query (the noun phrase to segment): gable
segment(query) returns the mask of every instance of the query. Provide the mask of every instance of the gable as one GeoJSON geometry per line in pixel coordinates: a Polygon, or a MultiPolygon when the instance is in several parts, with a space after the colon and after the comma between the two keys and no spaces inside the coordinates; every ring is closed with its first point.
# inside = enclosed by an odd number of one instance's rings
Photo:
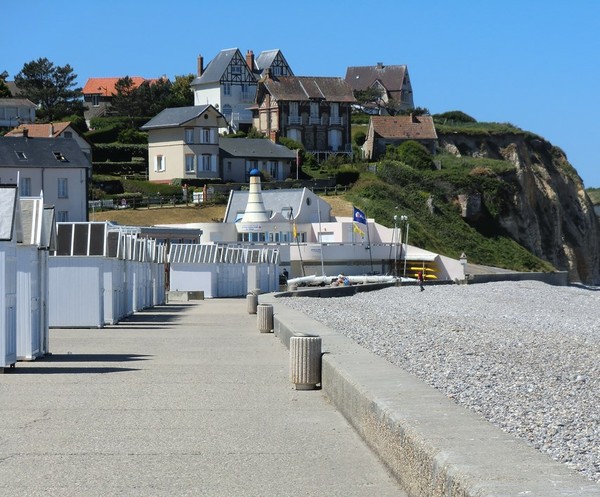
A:
{"type": "Polygon", "coordinates": [[[265,69],[269,69],[271,74],[275,76],[294,76],[293,72],[282,53],[279,49],[262,51],[255,63],[257,68],[258,68],[259,74],[264,74],[265,69]]]}
{"type": "MultiPolygon", "coordinates": [[[[193,106],[174,108],[166,108],[139,129],[148,130],[165,128],[178,127],[195,120],[204,114],[213,116],[217,121],[216,125],[220,127],[224,125],[225,119],[212,105],[206,105],[202,106],[193,106]]],[[[194,125],[200,125],[197,123],[191,123],[194,125]]]]}
{"type": "Polygon", "coordinates": [[[351,86],[353,90],[365,90],[373,85],[374,81],[379,81],[382,86],[389,92],[401,91],[406,78],[408,84],[408,70],[406,65],[396,65],[386,66],[382,64],[378,64],[375,66],[360,66],[348,67],[346,72],[345,81],[351,86]]]}
{"type": "Polygon", "coordinates": [[[245,83],[256,84],[256,79],[238,48],[233,48],[221,51],[208,65],[201,76],[194,79],[191,86],[204,85],[218,82],[220,83],[229,82],[233,84],[240,84],[245,83]]]}

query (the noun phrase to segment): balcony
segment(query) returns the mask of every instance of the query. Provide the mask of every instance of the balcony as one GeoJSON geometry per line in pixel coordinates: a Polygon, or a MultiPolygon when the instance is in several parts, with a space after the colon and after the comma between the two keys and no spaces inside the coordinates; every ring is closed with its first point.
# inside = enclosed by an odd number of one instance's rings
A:
{"type": "Polygon", "coordinates": [[[316,125],[327,124],[323,122],[321,117],[317,116],[310,116],[309,119],[309,125],[316,125]]]}
{"type": "Polygon", "coordinates": [[[238,123],[243,123],[247,124],[253,122],[252,112],[250,111],[243,111],[239,112],[233,112],[231,115],[231,124],[238,123]]]}
{"type": "Polygon", "coordinates": [[[329,119],[329,125],[336,125],[341,126],[344,124],[344,120],[343,117],[339,116],[331,116],[329,119]]]}
{"type": "Polygon", "coordinates": [[[302,120],[302,116],[288,116],[288,125],[301,125],[303,124],[302,120]]]}

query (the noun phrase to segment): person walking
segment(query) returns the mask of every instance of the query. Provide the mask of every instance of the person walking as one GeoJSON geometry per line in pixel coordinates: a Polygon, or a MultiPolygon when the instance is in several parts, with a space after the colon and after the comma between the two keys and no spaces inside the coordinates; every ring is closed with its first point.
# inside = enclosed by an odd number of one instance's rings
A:
{"type": "Polygon", "coordinates": [[[423,291],[424,289],[424,281],[423,272],[421,271],[420,270],[417,274],[417,278],[420,289],[420,291],[423,291]]]}

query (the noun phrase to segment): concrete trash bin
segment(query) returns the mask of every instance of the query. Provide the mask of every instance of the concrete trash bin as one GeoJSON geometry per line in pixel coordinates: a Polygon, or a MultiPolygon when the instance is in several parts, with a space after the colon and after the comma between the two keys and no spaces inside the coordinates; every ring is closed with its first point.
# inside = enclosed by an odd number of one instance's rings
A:
{"type": "Polygon", "coordinates": [[[321,384],[321,338],[317,336],[296,336],[290,338],[290,381],[295,384],[296,390],[311,390],[317,388],[317,384],[321,384]]]}
{"type": "Polygon", "coordinates": [[[247,302],[247,312],[250,314],[257,314],[258,297],[257,295],[253,293],[249,293],[246,298],[247,302]]]}
{"type": "Polygon", "coordinates": [[[273,329],[273,304],[257,304],[257,320],[258,330],[262,333],[270,333],[273,329]]]}

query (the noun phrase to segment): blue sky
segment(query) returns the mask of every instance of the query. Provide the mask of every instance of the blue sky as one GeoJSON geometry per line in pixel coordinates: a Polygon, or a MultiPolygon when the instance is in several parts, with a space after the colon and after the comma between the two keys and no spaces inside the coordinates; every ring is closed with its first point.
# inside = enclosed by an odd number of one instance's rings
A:
{"type": "Polygon", "coordinates": [[[599,138],[600,130],[600,0],[382,0],[375,2],[330,0],[291,2],[230,0],[226,2],[191,1],[151,2],[136,0],[105,0],[99,3],[62,0],[29,0],[26,4],[6,1],[2,9],[0,72],[7,69],[11,80],[26,63],[44,56],[57,65],[71,64],[82,87],[89,77],[128,76],[159,77],[195,73],[197,55],[202,54],[207,64],[221,49],[236,47],[244,53],[280,48],[297,76],[345,76],[347,66],[407,64],[412,81],[416,106],[428,108],[433,114],[458,109],[481,121],[508,122],[538,134],[563,149],[587,187],[600,187],[599,138]]]}

